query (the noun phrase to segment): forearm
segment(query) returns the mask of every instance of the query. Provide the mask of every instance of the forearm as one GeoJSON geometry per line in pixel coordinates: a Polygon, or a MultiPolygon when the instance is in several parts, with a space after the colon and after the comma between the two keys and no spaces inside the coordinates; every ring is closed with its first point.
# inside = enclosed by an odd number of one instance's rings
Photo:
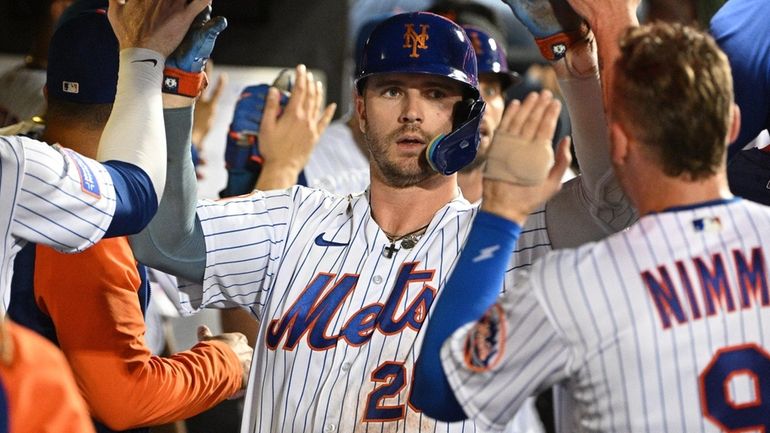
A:
{"type": "Polygon", "coordinates": [[[162,195],[165,182],[166,145],[162,117],[161,85],[164,57],[155,51],[139,48],[123,49],[120,54],[120,65],[116,96],[111,115],[105,127],[100,141],[97,159],[101,161],[117,160],[133,164],[145,171],[152,181],[158,201],[162,195]]]}
{"type": "Polygon", "coordinates": [[[202,281],[205,264],[205,243],[200,225],[196,219],[197,189],[197,181],[190,155],[190,139],[192,119],[192,107],[164,109],[164,116],[168,145],[168,174],[164,196],[160,204],[156,215],[144,231],[130,238],[132,248],[137,259],[141,262],[168,273],[185,278],[190,281],[202,281]]]}
{"type": "Polygon", "coordinates": [[[478,320],[497,299],[503,286],[503,281],[510,257],[520,233],[520,227],[509,220],[482,211],[476,217],[462,252],[452,273],[434,307],[416,365],[411,402],[431,417],[446,421],[458,421],[466,417],[450,386],[440,360],[440,352],[443,344],[457,329],[470,322],[478,320]]]}
{"type": "Polygon", "coordinates": [[[95,417],[113,429],[122,430],[144,426],[162,424],[191,417],[215,405],[238,391],[242,382],[240,362],[234,352],[223,342],[211,341],[198,344],[190,350],[165,358],[141,354],[132,358],[121,354],[83,354],[74,356],[73,368],[77,371],[78,380],[95,417]]]}
{"type": "MultiPolygon", "coordinates": [[[[619,40],[621,36],[627,28],[638,26],[639,24],[635,11],[624,7],[615,9],[617,8],[608,7],[606,10],[602,10],[590,24],[593,33],[596,39],[598,48],[600,71],[602,78],[604,100],[605,104],[610,104],[609,89],[612,88],[614,76],[613,70],[615,61],[619,58],[620,54],[619,40]]],[[[617,6],[616,2],[610,2],[610,6],[617,6]]]]}

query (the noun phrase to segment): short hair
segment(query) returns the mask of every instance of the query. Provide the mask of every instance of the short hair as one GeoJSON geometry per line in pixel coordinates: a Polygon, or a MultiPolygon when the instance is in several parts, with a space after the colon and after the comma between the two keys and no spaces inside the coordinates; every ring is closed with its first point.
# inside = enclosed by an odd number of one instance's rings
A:
{"type": "Polygon", "coordinates": [[[727,136],[731,123],[731,108],[733,101],[733,91],[731,71],[727,58],[710,36],[691,27],[668,23],[655,23],[627,30],[620,40],[620,56],[614,65],[613,104],[619,108],[613,112],[636,139],[646,146],[658,160],[665,174],[672,177],[684,175],[693,181],[709,177],[717,173],[724,162],[727,136]]]}

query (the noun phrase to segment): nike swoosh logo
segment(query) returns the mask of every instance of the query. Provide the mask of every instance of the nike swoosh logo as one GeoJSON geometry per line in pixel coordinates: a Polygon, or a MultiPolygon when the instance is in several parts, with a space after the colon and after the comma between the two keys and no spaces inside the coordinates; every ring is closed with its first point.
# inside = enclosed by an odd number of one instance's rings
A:
{"type": "Polygon", "coordinates": [[[330,241],[325,240],[323,237],[325,233],[320,233],[315,239],[315,244],[319,246],[329,247],[330,246],[335,247],[339,247],[348,245],[348,243],[341,243],[330,241]]]}
{"type": "Polygon", "coordinates": [[[145,62],[152,63],[153,67],[157,66],[157,60],[155,59],[144,59],[140,60],[136,60],[131,63],[140,63],[145,62]]]}

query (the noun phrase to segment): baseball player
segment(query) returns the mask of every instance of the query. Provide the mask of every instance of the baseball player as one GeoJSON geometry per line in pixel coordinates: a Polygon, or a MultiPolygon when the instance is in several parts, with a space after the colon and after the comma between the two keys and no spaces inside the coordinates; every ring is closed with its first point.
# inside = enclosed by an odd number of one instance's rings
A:
{"type": "MultiPolygon", "coordinates": [[[[27,241],[45,243],[70,252],[86,248],[103,236],[139,230],[153,212],[163,185],[165,174],[163,161],[156,159],[157,155],[166,155],[159,143],[164,143],[159,102],[163,60],[178,44],[195,16],[206,6],[207,1],[195,1],[190,4],[169,0],[150,3],[138,1],[121,4],[111,1],[111,17],[121,48],[119,95],[101,142],[103,147],[100,159],[113,161],[101,164],[71,152],[20,136],[0,136],[0,197],[3,201],[0,223],[4,229],[3,237],[4,247],[0,262],[0,290],[6,302],[14,257],[27,241]],[[132,144],[128,149],[122,144],[126,141],[132,144]],[[142,27],[135,25],[137,20],[143,21],[142,27]]],[[[9,410],[3,412],[13,431],[42,431],[47,430],[92,431],[82,400],[75,402],[74,381],[69,370],[63,369],[61,356],[52,356],[53,346],[31,336],[11,323],[6,323],[10,336],[3,341],[3,361],[0,374],[9,410]],[[23,416],[33,413],[31,421],[23,416]]]]}
{"type": "MultiPolygon", "coordinates": [[[[613,163],[624,189],[643,217],[633,227],[597,243],[548,255],[496,303],[495,283],[487,287],[488,297],[474,291],[466,300],[483,296],[490,307],[479,321],[463,326],[442,304],[450,293],[438,300],[421,355],[430,356],[426,348],[441,331],[435,324],[461,327],[441,348],[441,377],[429,378],[433,365],[425,358],[418,366],[413,402],[427,413],[445,420],[472,417],[485,427],[501,426],[527,394],[555,383],[563,382],[577,403],[573,414],[581,431],[762,431],[768,429],[768,374],[770,363],[766,325],[770,319],[767,264],[769,208],[730,196],[726,180],[725,156],[727,145],[736,138],[739,126],[728,60],[710,37],[688,27],[661,23],[627,30],[616,46],[620,29],[636,20],[623,3],[573,2],[599,36],[599,46],[613,44],[602,51],[614,74],[609,92],[613,163]],[[439,402],[424,397],[441,395],[440,381],[451,383],[454,401],[439,402]]],[[[504,238],[515,239],[515,219],[500,211],[474,228],[448,289],[463,287],[454,277],[472,278],[477,288],[480,276],[499,275],[507,260],[495,253],[474,262],[478,254],[504,238]]]]}
{"type": "MultiPolygon", "coordinates": [[[[125,237],[102,240],[81,254],[63,254],[46,246],[28,243],[16,257],[8,314],[15,322],[34,330],[59,346],[67,358],[100,432],[129,430],[133,433],[150,431],[147,425],[157,425],[188,418],[237,393],[245,384],[252,351],[242,335],[207,336],[191,349],[168,357],[152,356],[146,342],[144,317],[151,299],[146,268],[136,263],[125,237]],[[73,286],[79,290],[61,290],[73,286]]],[[[105,111],[109,111],[116,87],[118,58],[118,43],[107,20],[105,1],[94,9],[87,8],[58,27],[51,41],[52,52],[48,66],[49,102],[45,140],[71,147],[85,156],[94,156],[98,148],[82,145],[76,140],[99,136],[102,132],[105,111]],[[80,83],[79,93],[74,95],[61,91],[63,79],[80,83]]],[[[208,10],[193,25],[184,43],[166,61],[166,70],[179,65],[191,76],[202,71],[218,34],[227,25],[223,17],[208,18],[208,10]]],[[[174,96],[182,107],[163,111],[168,140],[190,141],[189,129],[176,135],[175,118],[191,116],[193,98],[174,96]]]]}
{"type": "MultiPolygon", "coordinates": [[[[191,22],[195,12],[201,10],[208,2],[201,0],[185,5],[177,4],[147,29],[136,30],[132,24],[148,7],[157,8],[166,4],[129,6],[121,5],[111,10],[121,48],[121,79],[114,108],[101,140],[99,159],[108,162],[100,164],[69,151],[20,136],[0,136],[0,153],[3,176],[0,191],[4,204],[0,218],[5,246],[0,273],[0,287],[3,297],[3,311],[7,304],[13,255],[28,241],[48,244],[64,251],[77,251],[88,247],[105,235],[113,236],[138,231],[150,218],[161,195],[165,177],[165,159],[164,138],[159,90],[163,60],[175,47],[183,36],[182,26],[191,22]],[[164,19],[173,16],[180,17],[167,23],[164,19]]],[[[78,87],[73,84],[67,90],[75,93],[78,87]]]]}
{"type": "MultiPolygon", "coordinates": [[[[464,241],[476,208],[457,194],[456,171],[474,159],[481,110],[472,44],[458,26],[431,13],[400,14],[383,22],[371,33],[357,77],[357,113],[372,156],[370,188],[366,192],[345,197],[300,187],[254,194],[222,202],[194,202],[193,175],[187,166],[183,185],[178,185],[181,151],[171,156],[168,189],[180,192],[167,195],[155,220],[131,245],[140,260],[191,281],[181,286],[183,304],[192,312],[204,307],[241,306],[248,309],[261,321],[242,429],[247,432],[293,428],[297,431],[357,431],[378,427],[386,431],[426,429],[469,431],[477,428],[470,423],[437,424],[412,409],[409,398],[413,362],[421,347],[421,330],[464,241]],[[179,209],[197,209],[179,225],[179,209]]],[[[592,89],[594,103],[587,103],[588,111],[603,113],[596,73],[575,83],[592,89]]],[[[542,211],[529,240],[549,242],[542,211]]],[[[544,249],[538,242],[516,255],[522,264],[544,249]]],[[[263,174],[291,153],[282,150],[265,159],[263,174]]],[[[547,161],[547,155],[522,150],[521,159],[529,166],[532,157],[547,161]]],[[[559,104],[547,93],[542,96],[544,106],[558,113],[559,104]]],[[[563,144],[558,159],[560,169],[567,167],[563,144]]],[[[277,106],[277,91],[268,105],[277,106]]]]}

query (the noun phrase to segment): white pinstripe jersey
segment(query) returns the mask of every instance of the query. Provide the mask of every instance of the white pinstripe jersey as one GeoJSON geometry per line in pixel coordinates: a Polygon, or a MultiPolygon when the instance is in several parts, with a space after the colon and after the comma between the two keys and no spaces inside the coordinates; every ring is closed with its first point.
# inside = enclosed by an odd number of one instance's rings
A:
{"type": "Polygon", "coordinates": [[[92,245],[102,237],[112,220],[116,205],[114,189],[111,178],[101,164],[65,149],[20,136],[0,136],[0,156],[2,164],[0,174],[0,201],[2,205],[0,213],[0,226],[3,232],[2,268],[0,272],[0,288],[3,300],[2,311],[6,309],[9,299],[14,257],[27,241],[49,245],[66,252],[80,251],[92,245]]]}
{"type": "Polygon", "coordinates": [[[735,198],[646,216],[628,230],[575,250],[559,250],[533,265],[529,277],[507,292],[479,324],[458,330],[442,348],[442,362],[460,403],[481,425],[496,426],[505,421],[526,395],[562,381],[577,404],[574,415],[582,431],[655,432],[765,431],[770,427],[770,301],[766,258],[770,252],[770,208],[735,198]],[[489,353],[500,352],[486,366],[466,360],[466,347],[484,348],[489,353]]]}
{"type": "MultiPolygon", "coordinates": [[[[427,313],[453,267],[477,208],[458,197],[437,212],[423,237],[412,250],[402,247],[390,260],[381,253],[390,242],[372,219],[366,193],[346,197],[296,186],[290,190],[266,192],[222,202],[199,202],[198,211],[206,241],[207,259],[203,285],[182,285],[182,304],[192,312],[203,306],[227,307],[236,305],[249,307],[261,321],[247,395],[242,432],[365,432],[482,432],[471,422],[448,424],[437,423],[416,411],[407,403],[413,366],[422,341],[420,332],[427,313]]],[[[516,432],[536,432],[541,428],[531,405],[526,407],[508,428],[516,432]]]]}
{"type": "Polygon", "coordinates": [[[345,195],[362,191],[368,186],[370,179],[369,163],[368,158],[359,148],[347,123],[346,119],[341,119],[331,123],[320,137],[312,153],[304,170],[308,186],[314,188],[323,189],[335,193],[345,195]]]}

